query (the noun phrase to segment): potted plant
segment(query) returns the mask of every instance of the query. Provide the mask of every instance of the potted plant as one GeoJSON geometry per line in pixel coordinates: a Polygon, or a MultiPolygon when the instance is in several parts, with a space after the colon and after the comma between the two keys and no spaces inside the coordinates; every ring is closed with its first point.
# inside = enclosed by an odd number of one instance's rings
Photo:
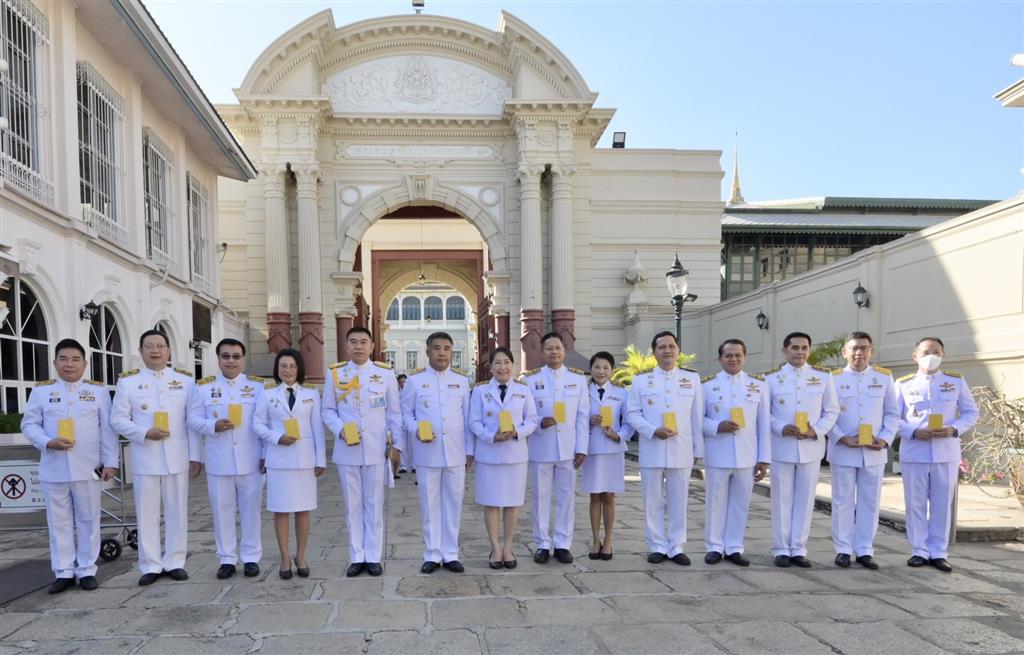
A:
{"type": "Polygon", "coordinates": [[[988,387],[983,386],[971,389],[979,408],[979,419],[977,425],[964,437],[964,449],[967,462],[965,479],[977,485],[999,483],[1006,479],[1010,485],[1006,495],[1014,494],[1024,507],[1024,398],[1006,399],[1003,394],[988,387]]]}
{"type": "Polygon", "coordinates": [[[0,445],[23,445],[27,443],[24,439],[21,433],[21,424],[22,414],[0,414],[0,435],[4,435],[0,440],[0,445]]]}

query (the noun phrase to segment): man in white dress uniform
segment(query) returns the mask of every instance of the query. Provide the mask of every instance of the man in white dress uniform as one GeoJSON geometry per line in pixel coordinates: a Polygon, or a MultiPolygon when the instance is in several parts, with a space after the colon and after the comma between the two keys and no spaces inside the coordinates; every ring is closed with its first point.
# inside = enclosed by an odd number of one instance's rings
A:
{"type": "Polygon", "coordinates": [[[324,388],[321,414],[328,431],[336,438],[333,459],[338,468],[346,506],[346,522],[349,538],[350,562],[346,572],[346,577],[354,577],[366,570],[372,577],[383,574],[382,557],[384,524],[383,513],[387,468],[388,433],[399,434],[403,428],[397,379],[389,366],[369,360],[374,348],[372,333],[364,327],[352,327],[346,335],[347,351],[352,360],[338,362],[329,366],[324,388]]]}
{"type": "Polygon", "coordinates": [[[913,356],[918,366],[917,372],[900,378],[897,382],[900,400],[901,418],[899,433],[901,439],[900,458],[903,469],[905,504],[907,515],[907,535],[912,551],[908,566],[917,567],[929,564],[943,572],[952,572],[952,567],[947,558],[952,505],[958,478],[958,467],[961,457],[960,438],[978,422],[979,411],[969,387],[961,373],[940,370],[944,352],[944,344],[938,337],[925,337],[916,344],[913,356]]]}
{"type": "Polygon", "coordinates": [[[405,429],[396,431],[394,450],[400,454],[410,449],[417,478],[422,513],[425,548],[421,573],[430,574],[441,566],[459,574],[465,569],[458,557],[458,540],[467,463],[466,443],[468,430],[470,382],[465,372],[450,368],[453,340],[446,332],[435,332],[428,337],[426,349],[429,365],[426,369],[411,372],[401,394],[401,402],[405,429]]]}
{"type": "Polygon", "coordinates": [[[191,450],[201,453],[207,476],[208,491],[213,514],[217,555],[220,565],[216,573],[217,579],[225,579],[234,575],[239,558],[239,545],[236,529],[236,512],[241,530],[241,558],[245,577],[253,577],[259,574],[259,562],[262,556],[261,527],[264,445],[252,428],[252,421],[258,399],[266,383],[264,378],[245,375],[245,347],[240,341],[226,337],[216,345],[219,374],[206,377],[198,381],[192,394],[187,421],[196,443],[191,450]],[[237,426],[231,419],[241,420],[237,426]]]}
{"type": "Polygon", "coordinates": [[[532,492],[533,535],[535,544],[534,562],[547,563],[553,546],[555,559],[564,564],[572,563],[571,547],[574,525],[576,471],[585,460],[589,445],[589,395],[587,381],[584,372],[564,367],[565,349],[561,335],[552,332],[542,336],[541,345],[545,366],[523,372],[520,378],[530,389],[540,421],[539,428],[528,437],[529,469],[532,492]],[[552,499],[556,506],[553,538],[550,525],[552,499]]]}
{"type": "Polygon", "coordinates": [[[770,458],[770,414],[767,384],[761,376],[744,372],[747,354],[745,345],[740,339],[727,339],[718,347],[720,373],[702,379],[704,406],[704,459],[707,474],[706,487],[705,563],[714,564],[725,558],[740,566],[749,566],[749,559],[744,556],[744,539],[750,502],[754,484],[765,476],[770,458]]]}
{"type": "Polygon", "coordinates": [[[49,589],[50,594],[60,593],[73,586],[77,578],[82,589],[90,591],[98,588],[96,560],[100,550],[100,520],[101,481],[110,479],[117,473],[119,456],[116,436],[109,426],[110,397],[102,382],[83,379],[87,364],[85,349],[74,339],[63,339],[56,345],[54,366],[60,381],[48,380],[37,383],[27,402],[21,425],[25,437],[40,451],[39,476],[45,496],[52,569],[56,579],[49,589]],[[99,478],[93,471],[103,467],[99,478]]]}
{"type": "Polygon", "coordinates": [[[138,525],[138,550],[141,586],[152,584],[164,573],[173,580],[182,581],[189,577],[184,568],[187,551],[188,510],[188,476],[197,477],[201,470],[200,457],[195,439],[190,438],[186,417],[189,399],[194,385],[191,373],[182,369],[172,369],[167,366],[171,354],[169,340],[158,330],[148,330],[140,337],[140,352],[145,368],[122,372],[117,385],[111,413],[110,427],[130,441],[132,480],[138,525]],[[162,507],[164,516],[165,538],[161,549],[160,519],[162,507]]]}
{"type": "Polygon", "coordinates": [[[801,332],[792,332],[784,338],[782,351],[788,363],[764,374],[770,390],[772,439],[771,450],[772,549],[775,566],[808,568],[812,565],[807,556],[807,546],[821,461],[825,454],[828,431],[834,426],[839,413],[839,407],[829,370],[806,364],[812,345],[810,336],[801,332]]]}
{"type": "Polygon", "coordinates": [[[840,414],[834,427],[829,431],[828,456],[832,480],[832,539],[836,551],[835,564],[843,568],[850,567],[852,555],[856,562],[869,569],[876,570],[878,566],[873,557],[873,541],[877,530],[881,490],[888,449],[899,427],[900,415],[898,397],[890,369],[869,365],[874,345],[868,332],[855,331],[851,333],[842,350],[849,365],[832,371],[834,385],[840,405],[840,414]]]}

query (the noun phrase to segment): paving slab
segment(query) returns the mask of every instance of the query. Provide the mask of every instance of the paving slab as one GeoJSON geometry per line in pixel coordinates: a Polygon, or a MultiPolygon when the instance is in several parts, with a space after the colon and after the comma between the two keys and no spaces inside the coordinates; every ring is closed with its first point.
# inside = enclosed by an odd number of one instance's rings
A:
{"type": "Polygon", "coordinates": [[[719,648],[707,637],[688,624],[654,624],[632,625],[597,626],[592,629],[593,634],[599,638],[606,650],[614,655],[665,655],[670,653],[674,655],[701,655],[727,652],[719,648]]]}
{"type": "Polygon", "coordinates": [[[866,622],[883,620],[913,619],[913,614],[886,602],[889,596],[879,596],[875,597],[836,593],[802,594],[791,594],[789,598],[798,601],[836,621],[849,622],[866,622]]]}
{"type": "Polygon", "coordinates": [[[561,576],[538,574],[509,573],[507,574],[497,574],[485,576],[485,582],[492,595],[517,598],[577,596],[582,592],[565,576],[561,576]]]}
{"type": "Polygon", "coordinates": [[[496,626],[501,627],[528,625],[525,606],[510,598],[482,598],[478,599],[457,599],[433,601],[431,605],[432,624],[436,628],[480,627],[496,626]]]}
{"type": "Polygon", "coordinates": [[[323,629],[334,608],[330,602],[277,602],[247,606],[240,611],[236,623],[226,631],[231,634],[267,635],[316,632],[323,629]]]}
{"type": "Polygon", "coordinates": [[[414,598],[450,598],[479,596],[483,594],[483,578],[478,576],[464,574],[456,576],[435,577],[429,576],[405,577],[400,580],[397,587],[397,592],[400,596],[414,598]]]}
{"type": "Polygon", "coordinates": [[[704,600],[678,594],[669,595],[617,596],[610,601],[618,611],[626,617],[627,622],[636,623],[693,622],[722,620],[723,616],[708,606],[704,600]]]}
{"type": "Polygon", "coordinates": [[[133,610],[123,613],[127,621],[115,630],[116,634],[136,636],[189,635],[196,636],[212,636],[219,633],[220,629],[230,620],[233,607],[219,605],[198,605],[194,606],[180,606],[133,610]]]}
{"type": "Polygon", "coordinates": [[[354,578],[348,578],[342,577],[325,580],[322,584],[322,591],[321,600],[362,600],[379,599],[383,597],[383,579],[379,577],[375,578],[365,576],[354,578]]]}
{"type": "Polygon", "coordinates": [[[593,625],[615,623],[623,620],[614,608],[599,598],[566,598],[564,599],[531,599],[522,602],[526,608],[527,620],[529,625],[593,625]]]}
{"type": "Polygon", "coordinates": [[[237,655],[246,653],[252,648],[254,641],[249,636],[238,635],[226,637],[159,637],[148,642],[138,651],[136,655],[182,655],[182,653],[191,653],[205,655],[237,655]]]}
{"type": "Polygon", "coordinates": [[[595,637],[581,626],[540,626],[538,627],[504,628],[489,628],[484,632],[485,641],[490,655],[550,655],[555,652],[561,655],[591,655],[598,651],[599,647],[595,637]]]}
{"type": "Polygon", "coordinates": [[[140,588],[123,603],[124,607],[143,608],[151,608],[182,605],[191,605],[212,603],[226,590],[232,587],[232,583],[203,583],[190,581],[186,583],[169,584],[163,585],[156,584],[146,587],[140,588]]]}
{"type": "Polygon", "coordinates": [[[109,636],[119,627],[129,620],[130,616],[120,609],[106,609],[86,610],[57,610],[45,613],[37,619],[26,624],[6,637],[5,641],[15,641],[44,639],[48,640],[61,639],[85,639],[109,636]]]}
{"type": "Polygon", "coordinates": [[[5,611],[0,614],[0,638],[3,638],[12,633],[13,633],[26,624],[43,616],[43,614],[39,612],[5,611]]]}
{"type": "Polygon", "coordinates": [[[458,630],[441,630],[424,634],[416,631],[387,631],[375,632],[371,637],[367,651],[371,655],[382,655],[400,653],[443,653],[447,655],[479,655],[483,652],[479,636],[470,630],[460,629],[458,630]]]}
{"type": "Polygon", "coordinates": [[[885,644],[884,652],[895,653],[902,655],[940,655],[947,652],[892,623],[880,621],[881,622],[849,623],[832,622],[826,623],[801,623],[800,628],[832,647],[844,655],[877,655],[880,651],[880,644],[885,644]]]}
{"type": "Polygon", "coordinates": [[[7,655],[69,655],[127,655],[137,649],[144,640],[140,638],[110,638],[106,639],[90,639],[76,640],[70,643],[64,640],[39,640],[22,642],[17,644],[4,644],[0,651],[7,655]]]}
{"type": "MultiPolygon", "coordinates": [[[[876,597],[891,605],[899,607],[906,611],[925,618],[944,618],[990,616],[1000,616],[1008,613],[1000,610],[987,603],[980,603],[973,600],[955,595],[930,592],[898,592],[896,593],[876,594],[876,597]]],[[[1002,594],[991,596],[997,598],[1007,598],[1002,594]]]]}
{"type": "Polygon", "coordinates": [[[340,606],[333,625],[341,629],[366,631],[383,630],[419,629],[426,625],[426,605],[420,600],[392,600],[348,600],[340,601],[340,606]]]}
{"type": "Polygon", "coordinates": [[[318,633],[314,634],[292,634],[285,636],[270,636],[263,638],[261,647],[258,651],[259,655],[337,655],[341,653],[362,653],[366,643],[366,639],[362,633],[318,633]]]}
{"type": "Polygon", "coordinates": [[[757,588],[745,582],[742,575],[734,575],[728,570],[721,571],[695,571],[691,572],[671,571],[658,571],[653,574],[655,578],[664,583],[676,593],[694,597],[699,597],[754,593],[758,592],[757,588]]]}
{"type": "Polygon", "coordinates": [[[963,653],[990,654],[1016,653],[1024,651],[1024,640],[1012,636],[1001,630],[971,619],[947,619],[926,619],[909,622],[900,622],[900,626],[943,648],[963,653]]]}
{"type": "Polygon", "coordinates": [[[749,621],[730,623],[703,623],[696,627],[717,645],[736,655],[762,655],[766,653],[777,653],[789,655],[836,655],[833,649],[816,638],[807,634],[791,623],[764,621],[749,621]]]}

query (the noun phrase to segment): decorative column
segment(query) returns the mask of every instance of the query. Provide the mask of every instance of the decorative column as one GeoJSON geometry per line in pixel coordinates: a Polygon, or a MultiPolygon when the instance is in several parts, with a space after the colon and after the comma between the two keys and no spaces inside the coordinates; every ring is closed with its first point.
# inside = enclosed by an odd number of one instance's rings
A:
{"type": "Polygon", "coordinates": [[[264,183],[265,227],[266,242],[265,247],[267,278],[267,340],[269,352],[274,353],[292,345],[290,307],[288,232],[285,198],[285,167],[278,165],[269,165],[259,170],[264,183]]]}
{"type": "Polygon", "coordinates": [[[575,166],[552,166],[552,202],[550,244],[552,330],[562,336],[567,351],[574,350],[574,294],[572,189],[570,177],[575,171],[575,166]]]}
{"type": "Polygon", "coordinates": [[[341,272],[330,275],[335,285],[337,299],[336,304],[335,317],[337,356],[338,362],[348,358],[346,350],[346,337],[348,330],[354,327],[358,312],[356,303],[358,298],[357,288],[363,281],[363,272],[341,272]]]}
{"type": "Polygon", "coordinates": [[[299,343],[305,366],[306,378],[313,382],[322,382],[324,378],[324,352],[320,239],[318,199],[319,168],[314,164],[304,164],[292,168],[296,175],[298,220],[299,302],[299,343]]]}
{"type": "Polygon", "coordinates": [[[521,189],[520,226],[520,260],[521,340],[522,360],[526,369],[535,368],[541,365],[541,351],[540,342],[543,326],[543,267],[541,236],[540,177],[544,170],[544,166],[520,164],[517,173],[521,189]]]}

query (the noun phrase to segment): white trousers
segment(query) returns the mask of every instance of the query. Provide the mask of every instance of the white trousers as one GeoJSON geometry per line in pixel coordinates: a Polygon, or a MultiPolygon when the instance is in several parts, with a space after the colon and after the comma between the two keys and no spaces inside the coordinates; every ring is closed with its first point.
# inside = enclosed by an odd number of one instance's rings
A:
{"type": "Polygon", "coordinates": [[[806,556],[815,498],[815,493],[820,471],[820,459],[807,463],[796,463],[773,461],[771,465],[772,543],[772,555],[806,556]]]}
{"type": "Polygon", "coordinates": [[[261,514],[263,483],[264,477],[257,471],[246,475],[219,475],[207,474],[208,489],[213,515],[218,563],[235,565],[239,560],[239,548],[236,529],[236,510],[241,528],[241,561],[258,563],[262,555],[261,532],[261,514]]]}
{"type": "Polygon", "coordinates": [[[466,470],[464,464],[450,467],[433,467],[417,466],[416,471],[423,523],[423,530],[425,547],[423,561],[444,562],[459,560],[458,541],[462,506],[464,494],[466,470]]]}
{"type": "Polygon", "coordinates": [[[533,538],[537,549],[571,549],[574,526],[576,470],[571,459],[554,462],[529,462],[529,469],[532,491],[532,504],[533,538]],[[552,499],[555,503],[555,521],[553,539],[551,529],[551,509],[552,499]]]}
{"type": "Polygon", "coordinates": [[[645,522],[645,542],[651,552],[665,553],[669,558],[683,552],[687,541],[686,529],[686,515],[691,468],[640,468],[643,495],[645,522]],[[665,522],[666,508],[668,515],[668,533],[665,532],[665,522]]]}
{"type": "Polygon", "coordinates": [[[721,468],[708,466],[706,470],[706,501],[705,546],[707,551],[728,554],[744,552],[744,538],[754,481],[753,467],[737,468],[721,468]]]}
{"type": "Polygon", "coordinates": [[[383,520],[384,488],[387,469],[391,463],[382,463],[370,465],[349,465],[337,464],[346,510],[346,522],[349,538],[350,563],[380,563],[382,556],[384,524],[383,520]]]}
{"type": "Polygon", "coordinates": [[[97,570],[96,562],[100,547],[100,514],[101,482],[92,480],[86,480],[63,483],[42,482],[47,509],[47,520],[52,569],[56,578],[68,578],[94,576],[97,570]]]}
{"type": "Polygon", "coordinates": [[[941,463],[902,463],[906,514],[907,537],[912,549],[912,554],[930,559],[947,558],[952,505],[958,477],[958,462],[945,462],[941,463]]]}
{"type": "Polygon", "coordinates": [[[873,555],[873,541],[877,530],[881,491],[885,464],[856,467],[837,465],[831,466],[832,492],[832,539],[837,554],[843,553],[857,557],[865,555],[873,555]]]}
{"type": "Polygon", "coordinates": [[[139,567],[142,573],[158,573],[184,567],[187,551],[188,472],[160,475],[133,474],[133,489],[138,527],[138,551],[139,567]],[[161,507],[164,515],[165,536],[162,550],[160,529],[161,507]]]}

